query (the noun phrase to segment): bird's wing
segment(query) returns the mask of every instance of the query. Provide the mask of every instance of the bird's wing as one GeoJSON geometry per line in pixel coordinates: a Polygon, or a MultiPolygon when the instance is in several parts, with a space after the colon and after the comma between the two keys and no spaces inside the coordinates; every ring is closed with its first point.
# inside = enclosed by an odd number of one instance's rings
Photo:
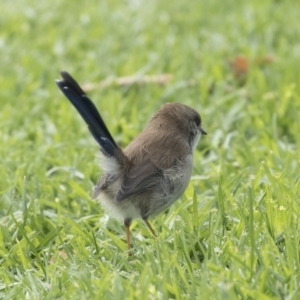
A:
{"type": "Polygon", "coordinates": [[[135,195],[146,191],[158,185],[161,179],[162,175],[161,171],[153,164],[148,156],[145,156],[142,162],[136,165],[133,165],[130,169],[126,174],[122,182],[121,187],[117,195],[116,201],[120,202],[130,197],[135,195]]]}

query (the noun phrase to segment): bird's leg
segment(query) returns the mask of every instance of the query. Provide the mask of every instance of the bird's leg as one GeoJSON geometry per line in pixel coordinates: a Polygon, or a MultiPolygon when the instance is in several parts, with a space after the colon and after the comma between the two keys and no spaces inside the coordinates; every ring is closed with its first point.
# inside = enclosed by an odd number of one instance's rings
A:
{"type": "Polygon", "coordinates": [[[149,229],[154,237],[157,237],[157,235],[153,229],[151,225],[147,219],[143,219],[149,229]]]}
{"type": "Polygon", "coordinates": [[[130,219],[125,219],[124,222],[124,224],[126,228],[126,236],[127,244],[128,254],[129,256],[131,255],[130,248],[131,250],[130,235],[130,227],[132,220],[130,219]]]}
{"type": "Polygon", "coordinates": [[[127,244],[127,248],[129,251],[131,247],[130,238],[130,225],[128,226],[126,226],[126,234],[127,244]]]}

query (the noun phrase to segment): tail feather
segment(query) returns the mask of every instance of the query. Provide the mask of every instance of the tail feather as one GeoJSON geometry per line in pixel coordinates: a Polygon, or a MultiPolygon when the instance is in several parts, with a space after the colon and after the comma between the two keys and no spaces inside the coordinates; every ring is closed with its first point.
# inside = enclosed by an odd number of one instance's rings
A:
{"type": "Polygon", "coordinates": [[[101,147],[105,154],[111,156],[115,155],[115,151],[118,147],[115,142],[107,128],[102,118],[97,109],[91,100],[87,96],[75,80],[66,72],[62,70],[61,75],[64,80],[57,80],[56,83],[60,89],[77,110],[87,124],[90,132],[101,147]]]}

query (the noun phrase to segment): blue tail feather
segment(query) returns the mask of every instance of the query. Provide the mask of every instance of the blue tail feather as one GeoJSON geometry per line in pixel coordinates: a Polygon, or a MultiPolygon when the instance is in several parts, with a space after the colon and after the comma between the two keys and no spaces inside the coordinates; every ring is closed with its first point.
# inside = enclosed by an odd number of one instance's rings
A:
{"type": "Polygon", "coordinates": [[[56,83],[60,89],[77,110],[87,124],[90,131],[93,136],[98,143],[101,147],[105,154],[112,156],[115,154],[115,151],[118,147],[115,142],[107,128],[102,118],[97,109],[91,100],[87,96],[74,79],[66,72],[62,70],[61,75],[64,80],[57,80],[56,83]]]}

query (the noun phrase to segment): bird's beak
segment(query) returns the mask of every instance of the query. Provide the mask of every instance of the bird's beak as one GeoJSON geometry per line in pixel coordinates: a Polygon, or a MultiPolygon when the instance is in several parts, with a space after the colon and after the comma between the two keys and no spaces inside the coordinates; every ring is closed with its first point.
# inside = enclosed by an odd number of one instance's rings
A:
{"type": "Polygon", "coordinates": [[[200,128],[200,130],[201,134],[206,135],[207,135],[207,133],[204,129],[200,128]]]}

